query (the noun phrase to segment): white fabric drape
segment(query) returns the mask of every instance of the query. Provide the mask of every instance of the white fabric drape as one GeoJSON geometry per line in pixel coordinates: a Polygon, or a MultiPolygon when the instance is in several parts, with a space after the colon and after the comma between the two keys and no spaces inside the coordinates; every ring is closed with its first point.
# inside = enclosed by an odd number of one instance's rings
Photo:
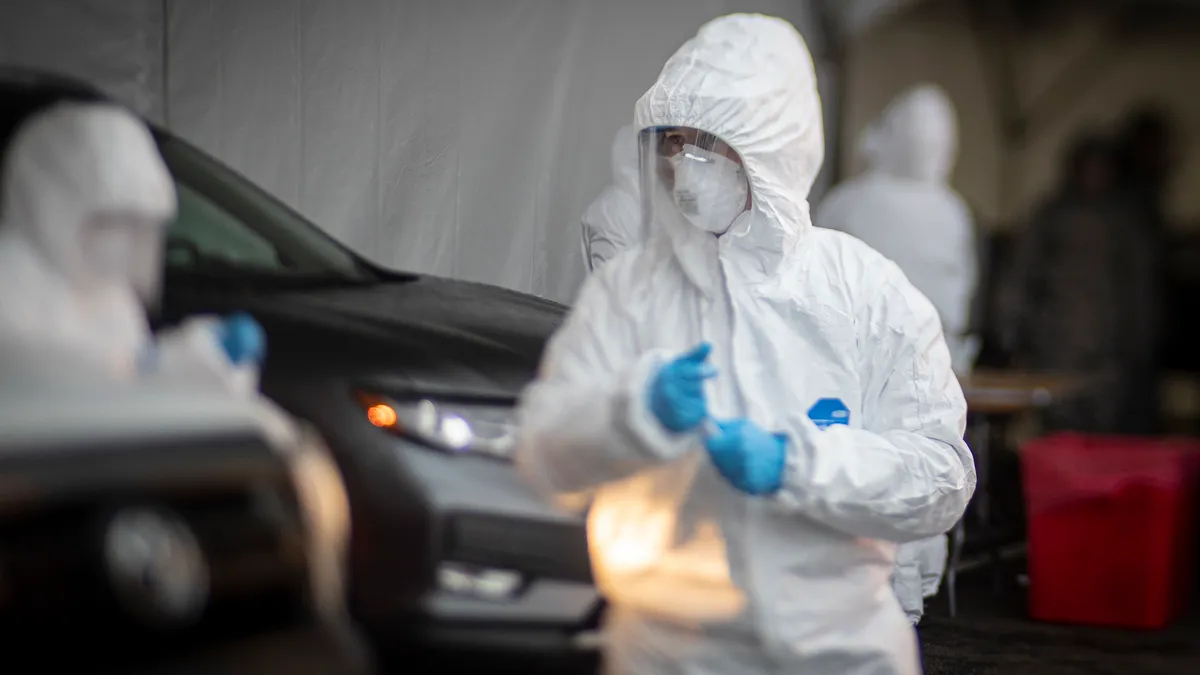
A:
{"type": "Polygon", "coordinates": [[[0,23],[0,37],[12,33],[30,43],[53,31],[52,48],[41,64],[95,80],[262,185],[369,259],[393,267],[496,284],[569,303],[585,273],[579,245],[581,213],[610,180],[609,146],[614,130],[631,121],[634,102],[655,79],[666,58],[706,20],[731,11],[761,11],[789,18],[806,36],[814,53],[821,50],[810,2],[799,0],[405,0],[139,0],[117,3],[100,0],[41,0],[14,11],[0,6],[0,20],[38,6],[38,28],[26,28],[24,16],[0,23]]]}
{"type": "Polygon", "coordinates": [[[0,0],[0,65],[36,68],[73,76],[94,83],[156,121],[162,120],[164,79],[163,62],[163,0],[0,0]]]}

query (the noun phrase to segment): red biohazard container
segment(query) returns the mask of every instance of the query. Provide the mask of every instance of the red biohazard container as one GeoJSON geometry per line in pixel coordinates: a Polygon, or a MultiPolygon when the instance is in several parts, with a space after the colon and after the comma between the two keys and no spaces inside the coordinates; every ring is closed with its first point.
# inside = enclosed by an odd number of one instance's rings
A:
{"type": "Polygon", "coordinates": [[[1182,441],[1061,434],[1035,440],[1022,448],[1022,466],[1028,523],[1029,611],[1033,619],[1050,622],[1141,629],[1164,628],[1185,608],[1192,583],[1196,517],[1195,491],[1200,444],[1182,441]]]}

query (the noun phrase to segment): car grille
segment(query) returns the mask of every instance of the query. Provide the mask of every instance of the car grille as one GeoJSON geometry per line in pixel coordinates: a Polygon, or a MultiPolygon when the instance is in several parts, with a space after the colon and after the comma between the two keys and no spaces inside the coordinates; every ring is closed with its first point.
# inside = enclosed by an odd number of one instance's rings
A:
{"type": "MultiPolygon", "coordinates": [[[[15,452],[0,462],[0,478],[29,489],[9,492],[0,507],[0,633],[25,635],[31,645],[48,635],[88,635],[118,651],[121,645],[141,642],[147,634],[198,635],[230,614],[254,630],[292,620],[307,589],[304,525],[291,479],[283,462],[256,439],[241,437],[216,438],[125,449],[91,448],[62,448],[60,453],[15,452]],[[193,537],[207,569],[207,601],[197,624],[176,624],[143,610],[152,593],[130,595],[124,585],[131,577],[113,578],[107,542],[115,522],[125,516],[177,522],[193,537]]],[[[143,570],[145,574],[161,573],[157,559],[143,570]]],[[[122,569],[136,573],[138,561],[122,569]]],[[[150,576],[141,583],[154,585],[150,576]]]]}

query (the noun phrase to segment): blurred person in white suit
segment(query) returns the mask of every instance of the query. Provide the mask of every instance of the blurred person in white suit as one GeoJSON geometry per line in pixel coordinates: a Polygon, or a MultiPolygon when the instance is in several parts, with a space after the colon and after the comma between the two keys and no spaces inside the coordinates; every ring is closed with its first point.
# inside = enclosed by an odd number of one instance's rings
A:
{"type": "Polygon", "coordinates": [[[648,235],[643,226],[639,180],[637,129],[632,125],[626,125],[619,130],[613,140],[611,148],[611,158],[613,181],[586,209],[582,218],[582,231],[585,262],[590,274],[621,251],[644,242],[648,235]]]}
{"type": "Polygon", "coordinates": [[[30,113],[14,131],[4,153],[0,210],[0,348],[8,385],[16,382],[22,373],[36,378],[43,369],[65,362],[77,363],[76,375],[130,380],[142,377],[180,378],[219,385],[243,394],[257,394],[257,372],[265,346],[261,327],[248,315],[194,318],[155,339],[145,309],[156,304],[160,290],[165,232],[177,211],[175,185],[144,122],[117,105],[92,101],[65,101],[30,113]]]}
{"type": "MultiPolygon", "coordinates": [[[[920,84],[901,93],[862,134],[859,151],[869,166],[866,172],[836,187],[818,207],[814,219],[816,226],[843,231],[858,238],[899,265],[910,282],[932,302],[938,312],[957,375],[969,374],[978,348],[978,337],[968,334],[971,307],[977,287],[977,253],[974,227],[969,208],[948,183],[957,152],[957,125],[953,105],[945,93],[936,85],[920,84]]],[[[910,619],[915,625],[924,616],[924,599],[937,594],[947,561],[947,537],[943,535],[899,547],[893,586],[910,619]]]]}

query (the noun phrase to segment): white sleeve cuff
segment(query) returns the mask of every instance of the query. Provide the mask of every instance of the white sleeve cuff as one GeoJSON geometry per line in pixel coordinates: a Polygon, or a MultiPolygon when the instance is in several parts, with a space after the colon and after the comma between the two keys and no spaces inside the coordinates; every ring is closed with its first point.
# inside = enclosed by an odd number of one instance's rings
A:
{"type": "Polygon", "coordinates": [[[627,374],[616,401],[617,409],[615,418],[618,424],[622,424],[633,442],[649,457],[660,460],[669,460],[679,457],[698,446],[700,436],[697,432],[674,433],[662,426],[649,407],[648,392],[652,379],[666,360],[665,353],[651,353],[642,357],[627,374]]]}
{"type": "MultiPolygon", "coordinates": [[[[772,500],[777,507],[785,511],[793,512],[804,509],[806,502],[805,487],[810,480],[812,460],[810,456],[813,440],[810,435],[822,432],[809,422],[809,426],[788,434],[784,474],[780,490],[772,496],[772,500]]],[[[801,424],[809,421],[805,419],[801,424]]]]}

